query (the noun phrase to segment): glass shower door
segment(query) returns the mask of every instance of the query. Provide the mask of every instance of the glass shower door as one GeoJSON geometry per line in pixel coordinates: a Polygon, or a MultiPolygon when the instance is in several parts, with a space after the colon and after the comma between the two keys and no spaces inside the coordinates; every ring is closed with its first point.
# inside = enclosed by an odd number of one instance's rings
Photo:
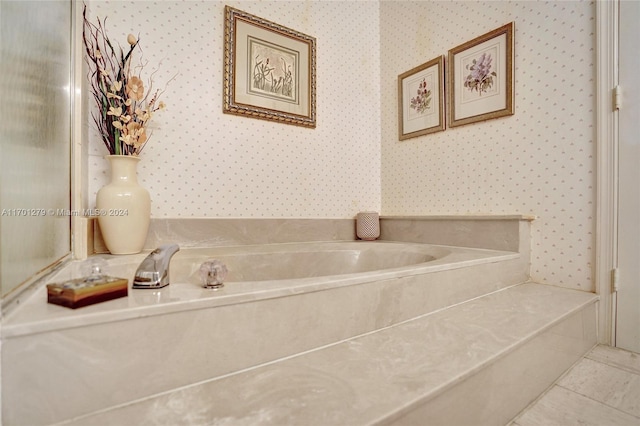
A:
{"type": "Polygon", "coordinates": [[[13,1],[1,0],[0,5],[0,290],[3,298],[12,293],[20,284],[70,253],[70,161],[71,133],[71,32],[72,6],[70,0],[32,1],[13,1]]]}

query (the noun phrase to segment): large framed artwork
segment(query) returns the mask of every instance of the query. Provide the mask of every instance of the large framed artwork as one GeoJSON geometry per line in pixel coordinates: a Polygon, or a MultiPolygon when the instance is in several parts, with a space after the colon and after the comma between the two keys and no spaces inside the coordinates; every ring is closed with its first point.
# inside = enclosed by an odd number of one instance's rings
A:
{"type": "Polygon", "coordinates": [[[316,128],[316,42],[315,38],[225,5],[225,61],[224,84],[224,107],[223,112],[307,127],[316,128]]]}
{"type": "Polygon", "coordinates": [[[439,56],[398,76],[398,89],[399,139],[403,140],[431,133],[445,130],[444,107],[444,56],[439,56]]]}
{"type": "Polygon", "coordinates": [[[513,46],[514,28],[514,23],[512,22],[452,49],[448,53],[448,63],[449,127],[453,127],[515,114],[514,92],[514,70],[513,66],[514,50],[513,46]]]}

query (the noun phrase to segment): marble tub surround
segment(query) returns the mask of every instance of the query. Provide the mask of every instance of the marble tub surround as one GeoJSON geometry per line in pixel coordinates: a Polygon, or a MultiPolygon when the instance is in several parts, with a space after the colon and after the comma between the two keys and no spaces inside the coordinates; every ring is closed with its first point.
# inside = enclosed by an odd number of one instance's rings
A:
{"type": "MultiPolygon", "coordinates": [[[[2,331],[3,410],[6,424],[49,424],[111,407],[298,354],[408,320],[525,281],[529,275],[520,253],[489,250],[432,246],[430,253],[435,259],[425,263],[378,271],[291,280],[230,283],[217,292],[201,288],[198,283],[175,279],[173,273],[181,275],[181,256],[184,261],[200,249],[185,248],[176,253],[171,268],[172,284],[160,290],[131,290],[128,297],[86,307],[76,311],[47,304],[44,293],[37,293],[4,320],[2,331]],[[20,388],[29,383],[29,398],[11,390],[20,388]]],[[[103,271],[109,275],[131,277],[146,253],[129,256],[96,255],[87,261],[74,262],[51,280],[62,280],[73,277],[98,259],[107,263],[103,271]]],[[[345,243],[369,248],[374,245],[393,246],[392,242],[352,242],[345,243]]],[[[265,246],[248,246],[234,248],[247,252],[264,250],[265,246]]],[[[300,252],[304,245],[282,244],[300,252]]]]}
{"type": "MultiPolygon", "coordinates": [[[[171,263],[171,286],[158,290],[131,290],[128,297],[74,310],[47,304],[44,286],[2,320],[2,403],[4,424],[50,424],[93,413],[269,363],[379,330],[527,281],[529,277],[528,219],[521,217],[446,218],[431,218],[450,231],[441,235],[446,246],[424,244],[424,218],[390,218],[386,242],[355,241],[355,219],[152,219],[145,253],[125,256],[97,255],[70,263],[53,275],[48,282],[63,281],[85,275],[93,262],[103,263],[104,274],[132,279],[135,270],[151,249],[173,241],[182,246],[171,263]],[[431,261],[396,268],[316,277],[255,281],[236,281],[215,292],[200,287],[199,281],[190,280],[191,271],[199,268],[203,246],[216,250],[238,250],[252,255],[269,248],[286,246],[294,252],[304,252],[307,244],[300,241],[318,241],[322,244],[358,244],[369,247],[398,244],[390,238],[404,239],[411,245],[429,247],[431,261]],[[466,231],[466,237],[456,239],[454,223],[463,224],[470,219],[481,236],[475,239],[466,231]],[[398,232],[396,224],[417,223],[416,232],[398,232]],[[12,390],[28,388],[29,399],[12,390]],[[506,223],[501,229],[493,220],[506,223]],[[464,248],[450,246],[458,241],[464,248]]],[[[282,266],[297,265],[298,259],[290,259],[282,266]]]]}
{"type": "Polygon", "coordinates": [[[530,247],[531,223],[536,217],[528,215],[481,215],[477,216],[456,215],[452,216],[384,216],[380,217],[381,225],[381,240],[402,241],[422,243],[512,251],[523,253],[528,252],[530,247]]]}
{"type": "Polygon", "coordinates": [[[357,425],[388,424],[434,424],[450,425],[473,424],[505,424],[583,355],[596,344],[595,307],[597,295],[532,283],[526,283],[500,290],[455,306],[309,352],[134,402],[98,413],[74,419],[65,424],[117,425],[127,423],[170,425],[175,424],[258,424],[265,425],[304,424],[308,425],[347,424],[357,425]]]}
{"type": "MultiPolygon", "coordinates": [[[[527,271],[521,269],[521,256],[517,253],[489,250],[461,248],[410,243],[347,241],[341,242],[301,243],[204,248],[200,247],[182,248],[172,258],[170,269],[170,286],[160,289],[131,289],[128,297],[85,307],[80,310],[72,310],[46,304],[46,289],[44,285],[18,309],[5,317],[1,332],[3,337],[11,337],[107,322],[172,313],[187,310],[224,306],[367,284],[375,288],[378,281],[397,280],[401,283],[414,281],[417,286],[426,279],[424,286],[425,306],[432,306],[436,300],[445,303],[458,303],[457,297],[473,297],[528,279],[527,271]],[[217,291],[202,288],[199,275],[199,266],[205,261],[214,258],[228,262],[230,271],[225,289],[217,291]],[[485,270],[494,271],[490,277],[479,278],[472,287],[461,281],[448,289],[444,286],[453,279],[460,280],[485,270]],[[377,269],[374,265],[379,259],[387,269],[377,269]],[[433,289],[441,287],[442,293],[430,293],[433,289]],[[323,265],[321,259],[335,263],[323,265]],[[334,264],[342,257],[342,264],[334,264]]],[[[130,284],[137,268],[150,252],[146,251],[139,254],[123,256],[96,255],[86,260],[71,262],[50,277],[46,283],[63,282],[89,275],[96,264],[105,275],[127,278],[130,284]]],[[[363,287],[362,292],[372,289],[363,287]]]]}
{"type": "MultiPolygon", "coordinates": [[[[144,249],[151,250],[167,242],[176,242],[182,247],[201,247],[247,245],[316,241],[342,241],[357,240],[355,215],[353,219],[314,218],[310,219],[277,218],[152,218],[144,249]]],[[[413,242],[520,252],[529,248],[530,236],[530,223],[536,218],[526,215],[454,215],[450,216],[380,216],[381,240],[413,242]]],[[[88,254],[99,253],[108,253],[101,236],[97,220],[89,218],[87,236],[88,254]]],[[[79,259],[87,258],[80,253],[79,259]]]]}
{"type": "MultiPolygon", "coordinates": [[[[146,250],[151,250],[169,241],[177,243],[182,247],[208,247],[319,241],[343,241],[356,239],[355,219],[316,218],[312,219],[279,218],[152,218],[145,246],[146,250]]],[[[93,220],[90,245],[93,249],[93,253],[108,253],[101,236],[97,221],[93,220]]]]}

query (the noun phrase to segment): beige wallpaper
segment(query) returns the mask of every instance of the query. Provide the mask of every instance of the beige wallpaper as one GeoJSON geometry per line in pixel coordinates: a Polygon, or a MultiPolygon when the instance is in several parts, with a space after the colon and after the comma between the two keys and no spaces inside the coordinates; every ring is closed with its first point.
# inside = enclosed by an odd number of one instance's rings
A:
{"type": "Polygon", "coordinates": [[[539,281],[578,289],[593,290],[592,271],[595,219],[595,107],[594,79],[595,39],[594,3],[587,1],[390,2],[381,3],[382,147],[382,211],[388,215],[491,214],[523,213],[536,215],[532,233],[532,277],[539,281]],[[516,115],[451,129],[442,132],[400,142],[397,136],[397,96],[396,79],[398,75],[463,43],[511,21],[515,21],[515,69],[516,115]]]}
{"type": "MultiPolygon", "coordinates": [[[[154,117],[155,128],[150,142],[143,152],[139,170],[140,182],[151,192],[153,217],[354,217],[359,210],[378,210],[380,206],[380,70],[377,2],[275,1],[191,1],[90,1],[89,5],[92,16],[107,17],[107,29],[113,40],[125,45],[127,33],[139,34],[149,70],[162,61],[155,82],[167,81],[177,72],[177,78],[168,86],[164,99],[169,107],[154,117]],[[317,128],[313,130],[222,113],[224,37],[223,18],[226,4],[317,38],[317,128]]],[[[91,153],[89,159],[89,203],[95,203],[95,193],[108,179],[106,152],[94,132],[90,132],[91,153]]]]}
{"type": "MultiPolygon", "coordinates": [[[[164,96],[169,108],[157,117],[153,138],[141,157],[140,180],[151,192],[153,217],[353,217],[360,210],[378,210],[387,215],[492,214],[534,214],[532,242],[532,276],[538,281],[592,291],[592,271],[595,187],[594,132],[594,3],[587,1],[441,1],[188,1],[90,1],[91,14],[109,17],[110,34],[124,42],[127,33],[140,33],[147,58],[153,65],[163,60],[157,81],[179,74],[164,96]],[[318,38],[318,127],[314,130],[222,114],[223,47],[223,11],[225,3],[318,38]],[[460,44],[510,21],[515,21],[516,116],[465,126],[401,142],[397,138],[397,76],[460,44]]],[[[89,191],[91,204],[97,191],[107,180],[105,152],[94,134],[90,136],[89,191]]]]}

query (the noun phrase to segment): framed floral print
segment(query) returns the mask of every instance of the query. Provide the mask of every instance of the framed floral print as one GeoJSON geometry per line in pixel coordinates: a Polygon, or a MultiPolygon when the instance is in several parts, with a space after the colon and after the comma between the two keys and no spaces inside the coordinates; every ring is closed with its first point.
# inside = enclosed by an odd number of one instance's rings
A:
{"type": "Polygon", "coordinates": [[[444,56],[439,56],[398,76],[398,99],[399,121],[399,139],[403,140],[431,133],[445,130],[444,105],[444,56]]]}
{"type": "Polygon", "coordinates": [[[224,113],[240,115],[312,128],[316,128],[316,42],[315,38],[225,5],[225,36],[224,113]]]}
{"type": "Polygon", "coordinates": [[[448,51],[448,65],[449,127],[453,127],[515,114],[514,98],[514,74],[513,63],[514,51],[513,47],[514,23],[512,22],[454,48],[448,51]]]}

